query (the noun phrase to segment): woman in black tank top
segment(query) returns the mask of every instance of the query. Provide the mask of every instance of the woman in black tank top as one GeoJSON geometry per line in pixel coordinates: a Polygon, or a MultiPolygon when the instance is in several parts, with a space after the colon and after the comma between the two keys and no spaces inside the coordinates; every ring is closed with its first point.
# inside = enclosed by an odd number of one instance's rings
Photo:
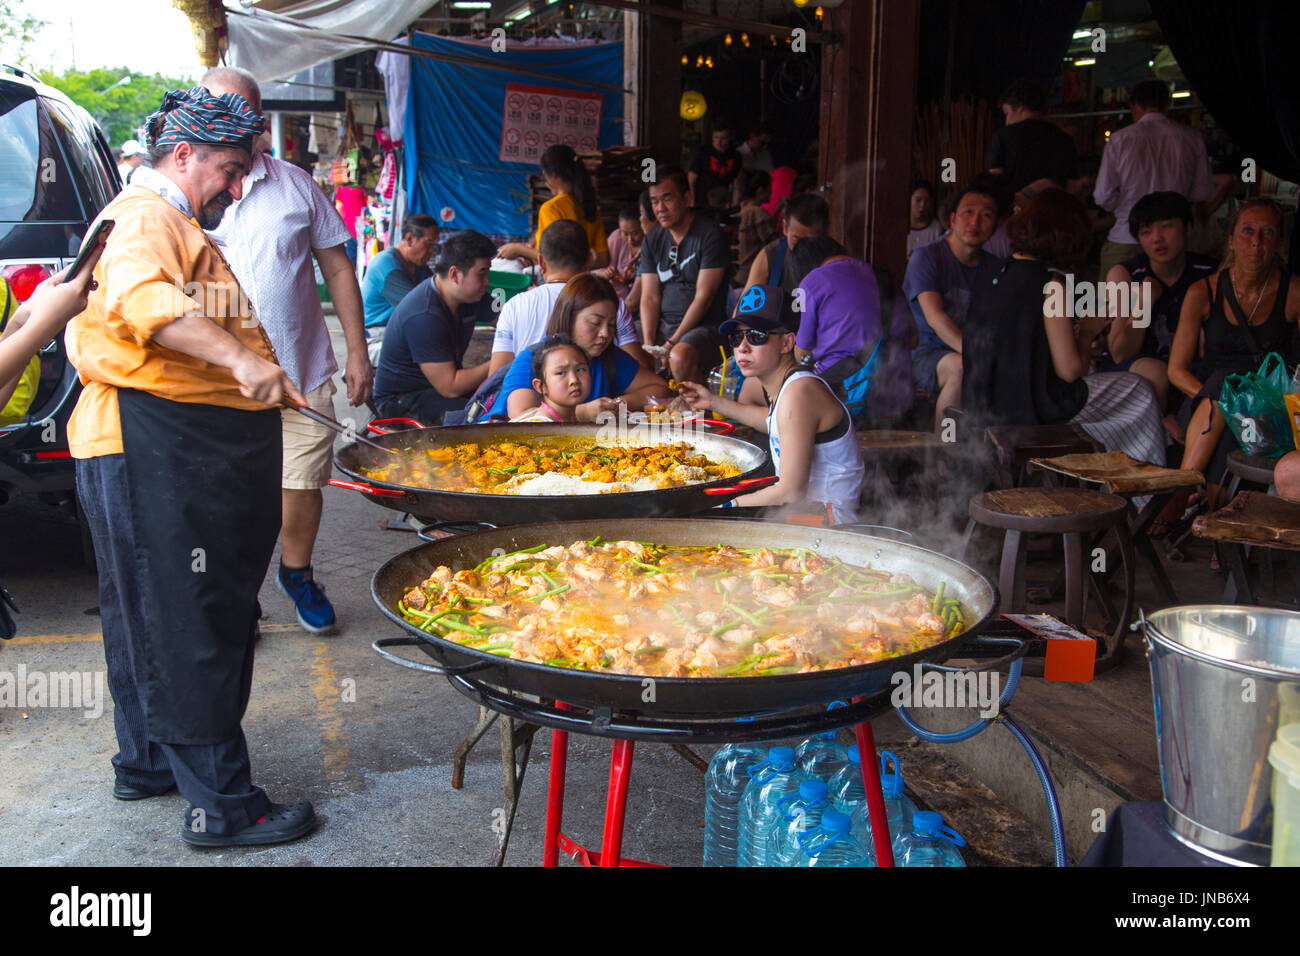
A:
{"type": "MultiPolygon", "coordinates": [[[[1300,281],[1280,265],[1277,255],[1282,235],[1282,211],[1270,200],[1251,200],[1240,208],[1230,232],[1226,267],[1216,275],[1194,285],[1185,298],[1169,361],[1169,381],[1193,399],[1181,468],[1202,471],[1208,479],[1209,503],[1216,507],[1219,480],[1234,440],[1226,432],[1226,423],[1216,404],[1226,375],[1256,370],[1270,351],[1275,351],[1294,364],[1292,341],[1300,315],[1300,281]],[[1200,379],[1190,371],[1204,332],[1204,349],[1200,379]]],[[[1162,518],[1174,519],[1182,503],[1175,500],[1162,518]]]]}

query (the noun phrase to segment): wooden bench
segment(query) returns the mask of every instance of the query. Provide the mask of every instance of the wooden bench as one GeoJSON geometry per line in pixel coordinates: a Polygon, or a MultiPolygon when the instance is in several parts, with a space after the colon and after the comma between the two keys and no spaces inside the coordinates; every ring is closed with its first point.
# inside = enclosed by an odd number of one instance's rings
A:
{"type": "MultiPolygon", "coordinates": [[[[1193,533],[1197,536],[1216,542],[1225,560],[1229,574],[1223,598],[1224,603],[1258,604],[1246,570],[1247,548],[1260,547],[1283,552],[1295,589],[1300,591],[1300,504],[1261,492],[1240,492],[1227,506],[1211,514],[1198,517],[1193,523],[1193,533]]],[[[1280,606],[1300,607],[1300,592],[1294,601],[1280,606]]]]}
{"type": "Polygon", "coordinates": [[[1030,464],[1047,472],[1049,481],[1057,474],[1082,482],[1100,485],[1105,492],[1125,498],[1128,503],[1129,528],[1136,552],[1147,562],[1161,600],[1169,605],[1178,604],[1178,599],[1156,549],[1147,533],[1150,525],[1177,492],[1201,489],[1205,483],[1204,477],[1197,471],[1164,468],[1135,460],[1124,452],[1111,451],[1098,454],[1078,454],[1031,460],[1030,464]],[[1145,502],[1139,510],[1135,499],[1144,498],[1145,502]]]}
{"type": "Polygon", "coordinates": [[[1104,447],[1077,425],[1064,424],[1060,425],[1014,426],[990,426],[985,431],[985,439],[993,448],[999,471],[1000,484],[1004,487],[1013,487],[1024,484],[1029,462],[1033,459],[1055,458],[1062,455],[1105,452],[1104,447]]]}

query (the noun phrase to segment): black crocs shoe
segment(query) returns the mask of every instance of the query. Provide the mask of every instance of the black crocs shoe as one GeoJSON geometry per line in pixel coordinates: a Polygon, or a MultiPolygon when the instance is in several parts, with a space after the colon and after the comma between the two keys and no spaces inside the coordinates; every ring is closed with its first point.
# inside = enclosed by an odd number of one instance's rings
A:
{"type": "Polygon", "coordinates": [[[170,793],[176,789],[174,784],[162,790],[150,790],[137,787],[117,778],[114,782],[112,790],[113,797],[122,801],[136,801],[170,793]]]}
{"type": "Polygon", "coordinates": [[[246,828],[230,834],[213,834],[194,830],[187,825],[182,828],[181,837],[184,842],[197,847],[222,847],[271,845],[289,842],[310,833],[315,824],[315,816],[311,803],[306,800],[286,805],[272,804],[268,813],[246,828]]]}

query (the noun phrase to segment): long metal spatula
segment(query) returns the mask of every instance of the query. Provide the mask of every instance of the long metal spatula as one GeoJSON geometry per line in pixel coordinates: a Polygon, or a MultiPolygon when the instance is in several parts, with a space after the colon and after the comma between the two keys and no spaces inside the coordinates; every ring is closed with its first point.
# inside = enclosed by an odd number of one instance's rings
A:
{"type": "Polygon", "coordinates": [[[354,429],[350,429],[337,421],[316,411],[310,407],[300,406],[286,400],[285,406],[298,412],[312,420],[332,429],[337,432],[382,452],[400,457],[402,453],[397,450],[383,446],[363,436],[354,429]]]}

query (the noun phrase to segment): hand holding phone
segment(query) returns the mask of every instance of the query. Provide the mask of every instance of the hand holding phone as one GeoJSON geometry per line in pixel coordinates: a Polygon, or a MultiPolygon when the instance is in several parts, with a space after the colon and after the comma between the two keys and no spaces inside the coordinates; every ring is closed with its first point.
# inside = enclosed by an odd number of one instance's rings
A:
{"type": "Polygon", "coordinates": [[[89,266],[89,271],[93,271],[94,264],[98,261],[108,237],[115,225],[115,220],[101,220],[88,240],[84,242],[78,255],[69,269],[64,271],[61,282],[69,282],[77,278],[83,270],[89,266]]]}

